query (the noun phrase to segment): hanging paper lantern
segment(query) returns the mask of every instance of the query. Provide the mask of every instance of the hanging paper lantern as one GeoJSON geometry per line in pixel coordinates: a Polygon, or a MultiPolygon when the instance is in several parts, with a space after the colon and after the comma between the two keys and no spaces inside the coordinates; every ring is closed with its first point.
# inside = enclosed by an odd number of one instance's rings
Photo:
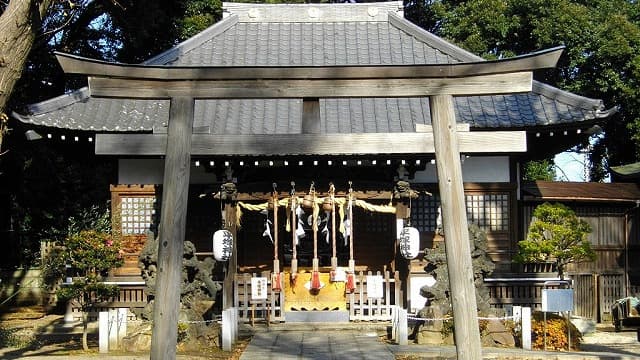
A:
{"type": "Polygon", "coordinates": [[[214,257],[216,261],[228,261],[232,254],[233,244],[233,237],[230,231],[226,230],[219,230],[214,233],[213,238],[213,251],[214,257]]]}
{"type": "Polygon", "coordinates": [[[419,253],[420,241],[419,231],[415,228],[411,227],[404,227],[400,233],[399,242],[400,252],[403,257],[407,259],[413,259],[417,257],[419,253]]]}

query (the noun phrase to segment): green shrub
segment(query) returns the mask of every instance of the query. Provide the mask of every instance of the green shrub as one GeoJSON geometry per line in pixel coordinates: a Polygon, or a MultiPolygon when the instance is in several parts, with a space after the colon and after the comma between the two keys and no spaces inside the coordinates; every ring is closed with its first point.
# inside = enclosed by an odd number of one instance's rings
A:
{"type": "Polygon", "coordinates": [[[17,348],[22,349],[34,347],[36,346],[38,342],[34,334],[30,332],[21,331],[20,329],[8,329],[0,326],[0,348],[17,348]]]}
{"type": "Polygon", "coordinates": [[[533,218],[528,231],[527,239],[518,243],[518,252],[514,257],[514,261],[521,263],[550,262],[555,262],[560,278],[563,279],[565,266],[570,263],[595,260],[596,254],[587,238],[588,234],[592,231],[590,225],[578,217],[572,209],[560,203],[545,203],[536,207],[533,213],[533,218]]]}

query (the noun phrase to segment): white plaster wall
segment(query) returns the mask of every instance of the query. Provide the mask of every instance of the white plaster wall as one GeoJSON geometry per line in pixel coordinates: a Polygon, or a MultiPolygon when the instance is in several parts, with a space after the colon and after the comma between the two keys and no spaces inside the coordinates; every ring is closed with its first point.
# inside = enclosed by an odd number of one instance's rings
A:
{"type": "MultiPolygon", "coordinates": [[[[463,182],[510,182],[509,169],[509,156],[471,156],[464,159],[462,166],[463,182]]],[[[425,171],[416,172],[415,179],[411,182],[428,183],[437,183],[436,164],[427,163],[425,171]]]]}
{"type": "MultiPolygon", "coordinates": [[[[119,159],[118,172],[118,184],[162,184],[164,175],[164,159],[119,159]]],[[[195,184],[208,184],[216,182],[216,178],[215,174],[206,172],[204,167],[195,167],[192,162],[190,173],[190,183],[195,184]]]]}

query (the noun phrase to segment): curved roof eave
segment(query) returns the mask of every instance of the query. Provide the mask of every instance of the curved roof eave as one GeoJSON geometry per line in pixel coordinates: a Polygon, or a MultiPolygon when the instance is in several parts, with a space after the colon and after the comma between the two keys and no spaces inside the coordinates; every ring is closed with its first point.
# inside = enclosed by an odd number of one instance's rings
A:
{"type": "MultiPolygon", "coordinates": [[[[421,28],[410,21],[393,13],[389,13],[389,22],[395,26],[411,34],[420,40],[461,61],[478,62],[487,60],[439,37],[421,28]]],[[[584,109],[597,111],[604,110],[604,104],[602,100],[589,98],[563,90],[533,79],[533,87],[532,92],[550,97],[558,100],[568,105],[579,107],[584,109]]],[[[608,117],[617,111],[614,107],[603,112],[599,118],[608,117]]]]}
{"type": "MultiPolygon", "coordinates": [[[[569,106],[577,108],[577,112],[570,121],[579,124],[591,122],[595,119],[606,119],[616,112],[618,108],[605,109],[602,100],[592,99],[568,92],[534,80],[531,94],[535,94],[569,106]],[[577,116],[578,112],[584,115],[577,116]]],[[[389,24],[410,35],[416,39],[450,56],[453,61],[457,60],[461,62],[472,62],[485,61],[484,59],[438,37],[417,26],[391,10],[387,18],[389,24]]],[[[142,65],[157,65],[170,64],[187,52],[197,48],[206,42],[218,36],[231,28],[239,22],[239,15],[231,14],[197,35],[142,63],[142,65]]],[[[92,100],[89,88],[85,87],[64,95],[30,105],[27,114],[12,113],[13,117],[25,123],[47,126],[56,126],[57,120],[51,119],[47,122],[43,120],[34,119],[36,115],[41,115],[63,109],[76,103],[92,100]]],[[[560,126],[567,126],[567,122],[556,122],[532,124],[525,124],[519,121],[520,125],[514,124],[515,128],[526,128],[530,129],[560,126]]],[[[479,124],[472,127],[490,130],[497,127],[487,124],[479,124]]],[[[113,129],[102,129],[106,131],[118,131],[113,129]]]]}

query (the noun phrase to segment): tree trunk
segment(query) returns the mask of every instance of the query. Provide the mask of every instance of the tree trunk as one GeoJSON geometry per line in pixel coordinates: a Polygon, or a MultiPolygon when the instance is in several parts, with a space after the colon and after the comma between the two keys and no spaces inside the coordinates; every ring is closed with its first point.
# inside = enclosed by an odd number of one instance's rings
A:
{"type": "Polygon", "coordinates": [[[83,349],[84,351],[88,351],[88,349],[89,351],[87,337],[88,339],[88,314],[86,309],[82,314],[83,327],[82,342],[83,349]]]}
{"type": "MultiPolygon", "coordinates": [[[[6,105],[16,83],[20,77],[24,68],[26,61],[34,42],[36,35],[41,28],[43,18],[52,0],[11,0],[0,17],[0,115],[6,111],[6,105]]],[[[2,144],[2,133],[0,133],[0,147],[2,144]]]]}

